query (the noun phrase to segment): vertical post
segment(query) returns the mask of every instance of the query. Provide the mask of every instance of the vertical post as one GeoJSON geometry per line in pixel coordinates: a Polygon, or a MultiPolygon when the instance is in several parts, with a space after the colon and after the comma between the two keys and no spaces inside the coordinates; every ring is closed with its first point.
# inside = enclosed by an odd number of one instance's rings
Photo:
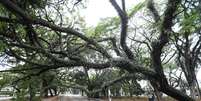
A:
{"type": "Polygon", "coordinates": [[[111,96],[110,98],[111,93],[109,87],[108,90],[108,101],[112,101],[111,96]]]}

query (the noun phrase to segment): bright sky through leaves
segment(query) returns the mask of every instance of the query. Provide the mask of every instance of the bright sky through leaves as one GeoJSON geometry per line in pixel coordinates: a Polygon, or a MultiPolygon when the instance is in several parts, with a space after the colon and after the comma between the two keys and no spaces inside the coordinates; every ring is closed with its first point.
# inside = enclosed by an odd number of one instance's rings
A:
{"type": "MultiPolygon", "coordinates": [[[[96,25],[101,18],[104,18],[113,16],[117,16],[117,13],[116,12],[110,3],[109,0],[89,0],[89,2],[87,6],[87,9],[82,13],[85,18],[86,21],[88,25],[96,25]]],[[[128,2],[126,2],[127,8],[130,8],[134,6],[140,2],[144,1],[142,0],[130,0],[128,4],[128,2]]],[[[119,0],[118,0],[116,1],[121,1],[119,0]]]]}

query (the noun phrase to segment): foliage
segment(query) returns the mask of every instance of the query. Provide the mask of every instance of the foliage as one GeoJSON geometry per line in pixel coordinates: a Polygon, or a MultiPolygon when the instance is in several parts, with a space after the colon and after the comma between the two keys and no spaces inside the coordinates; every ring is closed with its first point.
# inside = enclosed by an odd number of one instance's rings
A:
{"type": "MultiPolygon", "coordinates": [[[[64,93],[68,88],[79,89],[83,91],[90,97],[98,97],[102,95],[106,95],[109,88],[114,96],[118,96],[121,89],[129,95],[139,95],[144,93],[138,82],[142,79],[149,81],[153,87],[155,93],[162,92],[175,98],[182,101],[184,100],[193,101],[193,98],[184,93],[179,91],[169,83],[165,73],[166,67],[172,66],[183,69],[189,66],[187,74],[195,74],[195,67],[197,66],[200,56],[201,43],[200,34],[200,13],[197,7],[200,2],[197,1],[192,3],[184,0],[168,0],[165,6],[157,9],[153,0],[145,1],[141,2],[127,11],[125,0],[121,0],[122,6],[114,0],[110,0],[110,2],[117,12],[118,16],[105,18],[95,26],[91,27],[86,27],[86,23],[80,13],[84,7],[80,5],[77,6],[72,3],[73,0],[40,0],[36,1],[18,0],[1,0],[0,15],[0,52],[9,56],[10,62],[12,58],[15,65],[5,72],[12,72],[11,77],[13,82],[8,81],[6,76],[2,75],[4,79],[0,80],[0,84],[4,87],[5,85],[10,84],[15,88],[16,100],[26,100],[26,98],[35,99],[35,95],[40,93],[41,97],[48,96],[48,91],[54,91],[54,95],[60,94],[58,88],[64,93]],[[180,64],[189,64],[185,66],[179,65],[175,65],[174,61],[176,60],[175,55],[170,56],[171,52],[179,56],[180,64]],[[147,17],[134,21],[138,12],[147,17]],[[190,37],[196,37],[195,44],[191,41],[190,37]],[[172,28],[178,26],[179,31],[176,31],[172,28]],[[144,24],[138,26],[139,22],[144,24]],[[148,9],[144,8],[148,5],[148,9]],[[151,16],[149,15],[151,11],[151,16]]],[[[193,80],[190,75],[185,75],[188,81],[193,80]]]]}

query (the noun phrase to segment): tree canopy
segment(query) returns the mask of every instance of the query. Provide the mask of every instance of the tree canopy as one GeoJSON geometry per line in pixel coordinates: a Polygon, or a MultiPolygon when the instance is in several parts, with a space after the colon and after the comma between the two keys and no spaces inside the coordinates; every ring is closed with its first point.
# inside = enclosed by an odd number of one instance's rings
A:
{"type": "MultiPolygon", "coordinates": [[[[200,64],[200,51],[201,47],[200,24],[201,4],[200,0],[170,0],[157,2],[157,0],[146,0],[141,2],[130,9],[125,5],[130,1],[122,0],[118,2],[115,0],[108,0],[116,11],[119,16],[102,19],[96,26],[88,27],[84,19],[79,12],[86,7],[87,1],[81,0],[22,0],[0,0],[0,50],[1,58],[5,58],[3,64],[11,65],[9,70],[1,71],[3,76],[8,74],[2,73],[12,73],[11,77],[13,81],[11,85],[15,87],[18,92],[19,87],[22,93],[30,93],[30,100],[38,92],[44,92],[40,94],[46,96],[49,90],[53,96],[58,94],[58,89],[70,88],[75,88],[80,89],[85,92],[88,96],[97,96],[97,93],[102,92],[110,87],[114,92],[120,90],[119,85],[126,90],[136,87],[142,94],[143,92],[137,81],[141,80],[145,80],[149,81],[159,99],[160,92],[172,97],[180,101],[195,101],[196,95],[200,95],[199,85],[196,78],[196,71],[200,64]],[[190,95],[182,91],[181,86],[184,84],[180,77],[177,78],[167,74],[168,69],[179,69],[185,76],[187,83],[187,87],[191,93],[190,95]],[[35,92],[33,87],[42,88],[35,92]],[[174,86],[173,82],[179,86],[174,86]],[[38,82],[42,85],[37,85],[38,82]],[[31,83],[34,81],[36,84],[31,83]]],[[[2,85],[9,82],[3,77],[2,85]]],[[[134,90],[129,92],[132,96],[134,90]]]]}

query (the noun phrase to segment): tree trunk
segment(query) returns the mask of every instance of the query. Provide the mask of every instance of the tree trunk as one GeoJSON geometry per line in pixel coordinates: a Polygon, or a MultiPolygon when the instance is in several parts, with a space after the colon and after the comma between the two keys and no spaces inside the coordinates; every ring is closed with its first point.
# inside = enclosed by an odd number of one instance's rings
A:
{"type": "Polygon", "coordinates": [[[48,97],[48,90],[47,85],[48,87],[46,80],[44,78],[42,81],[41,93],[41,97],[48,97]]]}
{"type": "Polygon", "coordinates": [[[196,88],[197,87],[198,99],[200,99],[201,101],[201,94],[199,86],[197,79],[196,80],[196,86],[197,84],[196,88]]]}
{"type": "Polygon", "coordinates": [[[193,81],[190,86],[189,89],[190,87],[190,96],[195,99],[200,99],[200,95],[199,86],[196,79],[194,80],[193,81]],[[197,96],[198,96],[198,97],[197,98],[197,96]]]}
{"type": "Polygon", "coordinates": [[[162,101],[162,99],[161,92],[156,89],[155,90],[155,94],[157,98],[157,101],[162,101]]]}
{"type": "Polygon", "coordinates": [[[168,86],[163,89],[162,88],[162,92],[163,92],[168,95],[180,101],[196,101],[194,99],[185,94],[184,94],[178,90],[177,90],[174,88],[167,85],[168,86]]]}
{"type": "Polygon", "coordinates": [[[33,89],[30,83],[29,85],[29,92],[30,98],[29,96],[29,101],[33,101],[34,95],[33,89]]]}
{"type": "Polygon", "coordinates": [[[160,91],[180,101],[195,101],[194,99],[185,94],[174,88],[169,85],[165,75],[164,74],[163,67],[161,61],[161,57],[160,59],[161,54],[159,54],[163,51],[161,49],[157,49],[160,47],[160,44],[156,44],[153,46],[153,50],[151,54],[152,60],[152,65],[157,74],[153,77],[155,78],[152,78],[152,80],[150,80],[151,84],[155,86],[160,91]]]}
{"type": "Polygon", "coordinates": [[[53,96],[55,95],[52,93],[52,89],[50,88],[48,88],[48,90],[50,93],[51,98],[53,96]]]}

